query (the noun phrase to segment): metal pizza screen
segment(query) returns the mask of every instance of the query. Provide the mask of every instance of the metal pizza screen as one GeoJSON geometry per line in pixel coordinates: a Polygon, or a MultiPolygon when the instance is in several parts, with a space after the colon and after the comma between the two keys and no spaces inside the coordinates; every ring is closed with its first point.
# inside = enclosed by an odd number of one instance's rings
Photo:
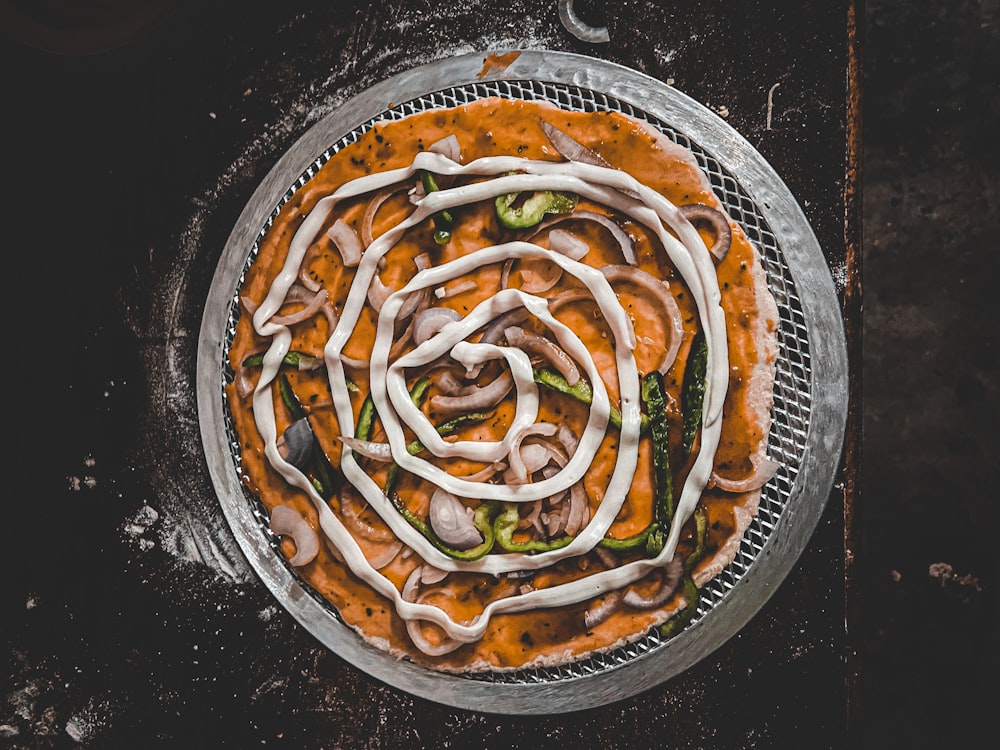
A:
{"type": "MultiPolygon", "coordinates": [[[[338,151],[354,142],[378,120],[397,120],[429,109],[454,107],[492,96],[548,102],[570,111],[616,111],[654,126],[678,144],[690,150],[710,180],[714,192],[760,253],[779,313],[778,346],[768,456],[780,464],[779,470],[763,489],[758,514],[746,532],[733,562],[702,589],[697,611],[687,627],[707,617],[741,579],[747,575],[775,529],[791,497],[803,457],[810,420],[812,379],[806,321],[793,279],[776,238],[756,204],[717,158],[676,128],[619,99],[575,86],[531,80],[503,80],[472,83],[442,90],[399,104],[354,129],[329,146],[291,185],[260,230],[231,299],[222,356],[224,382],[231,382],[234,375],[228,364],[228,354],[240,312],[239,295],[246,273],[257,256],[259,244],[284,204],[338,151]]],[[[625,664],[642,655],[668,647],[669,641],[655,628],[631,644],[562,666],[466,675],[469,680],[514,684],[550,683],[593,675],[625,664]]],[[[258,498],[244,488],[246,498],[277,559],[284,560],[277,537],[269,529],[267,512],[258,498]]],[[[223,400],[228,441],[237,476],[242,476],[242,458],[224,387],[223,400]]],[[[341,620],[335,608],[290,569],[291,574],[331,616],[341,620]]]]}

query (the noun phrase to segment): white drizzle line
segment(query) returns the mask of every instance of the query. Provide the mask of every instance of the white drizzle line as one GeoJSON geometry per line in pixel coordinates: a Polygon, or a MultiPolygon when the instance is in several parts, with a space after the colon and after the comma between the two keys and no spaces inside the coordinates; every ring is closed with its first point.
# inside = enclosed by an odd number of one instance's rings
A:
{"type": "MultiPolygon", "coordinates": [[[[273,338],[254,395],[255,420],[263,438],[268,461],[287,481],[309,494],[318,510],[321,528],[338,547],[352,571],[393,603],[398,615],[408,621],[422,620],[439,625],[451,639],[467,642],[481,638],[493,614],[575,604],[632,583],[672,558],[682,527],[694,509],[711,472],[721,428],[721,412],[727,385],[728,356],[720,294],[713,264],[693,227],[669,201],[622,171],[575,163],[538,162],[514,157],[487,157],[462,165],[434,152],[421,152],[408,167],[354,179],[319,201],[293,238],[286,261],[253,319],[258,334],[273,338]],[[505,175],[491,180],[434,192],[421,199],[413,213],[370,245],[364,253],[338,325],[328,341],[324,353],[339,424],[353,425],[353,414],[340,355],[360,317],[377,264],[405,231],[440,210],[515,191],[549,189],[571,191],[621,211],[655,232],[694,296],[708,347],[708,371],[701,448],[683,488],[669,536],[657,558],[638,561],[579,580],[494,601],[468,623],[457,623],[438,607],[404,600],[395,585],[368,563],[360,547],[305,476],[277,454],[273,402],[267,391],[292,340],[288,328],[267,322],[279,308],[296,277],[305,252],[338,201],[408,179],[420,168],[443,174],[505,175]],[[677,233],[677,239],[664,228],[664,222],[677,233]],[[630,199],[637,194],[642,206],[630,199]]],[[[618,465],[600,508],[583,532],[566,548],[536,555],[489,556],[471,563],[456,561],[437,551],[402,519],[375,484],[358,466],[351,451],[343,452],[342,470],[369,500],[379,494],[379,512],[394,531],[431,564],[446,570],[479,570],[496,573],[544,565],[594,547],[611,523],[631,483],[638,443],[639,410],[638,379],[630,346],[617,346],[616,357],[622,393],[622,429],[618,465]],[[625,483],[624,491],[614,482],[625,483]]],[[[588,429],[596,418],[606,430],[605,404],[596,393],[602,378],[595,377],[595,402],[588,429]]],[[[396,309],[414,282],[393,295],[396,309]]],[[[473,254],[499,258],[497,246],[473,254]]],[[[550,261],[573,263],[559,254],[549,254],[550,261]]],[[[394,457],[402,458],[398,443],[395,438],[394,457]]],[[[386,407],[389,391],[381,395],[386,407]]],[[[581,361],[593,364],[589,354],[581,361]]],[[[521,304],[535,304],[525,297],[521,304]]]]}

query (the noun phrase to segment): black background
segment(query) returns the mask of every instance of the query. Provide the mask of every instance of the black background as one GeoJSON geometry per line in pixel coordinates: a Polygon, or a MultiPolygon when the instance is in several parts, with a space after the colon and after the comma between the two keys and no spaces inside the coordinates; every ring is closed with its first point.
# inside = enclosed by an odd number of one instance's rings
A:
{"type": "Polygon", "coordinates": [[[610,45],[581,44],[559,24],[555,2],[474,0],[462,6],[433,2],[109,2],[3,2],[4,131],[6,352],[9,416],[0,628],[5,662],[0,675],[0,745],[14,748],[225,747],[604,747],[803,748],[955,746],[989,725],[996,660],[995,463],[998,454],[996,315],[987,268],[997,249],[997,57],[1000,17],[995,3],[868,2],[748,3],[578,3],[581,14],[610,26],[610,45]],[[670,83],[726,117],[772,164],[802,204],[830,263],[844,309],[852,358],[853,408],[846,459],[822,519],[799,563],[756,617],[726,645],[684,674],[645,694],[595,710],[555,717],[519,718],[455,710],[401,693],[366,676],[321,647],[287,615],[249,569],[222,518],[201,456],[193,387],[198,327],[215,264],[233,224],[260,179],[305,130],[352,95],[402,70],[452,54],[511,47],[562,49],[613,60],[670,83]],[[863,61],[863,80],[851,77],[850,45],[863,61]],[[860,307],[862,237],[865,251],[864,320],[860,307]],[[850,147],[864,144],[862,182],[850,147]]]}

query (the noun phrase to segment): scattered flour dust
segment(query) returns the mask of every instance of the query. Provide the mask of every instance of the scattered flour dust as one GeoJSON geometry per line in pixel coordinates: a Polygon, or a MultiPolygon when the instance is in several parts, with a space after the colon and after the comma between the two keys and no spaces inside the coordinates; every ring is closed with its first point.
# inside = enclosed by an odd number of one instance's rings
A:
{"type": "Polygon", "coordinates": [[[93,470],[96,465],[96,459],[91,455],[87,455],[82,462],[84,469],[83,476],[75,475],[67,477],[68,486],[71,491],[80,491],[85,489],[92,490],[97,487],[97,480],[93,474],[93,470]]]}
{"type": "Polygon", "coordinates": [[[841,263],[831,266],[831,272],[836,290],[843,293],[846,289],[848,279],[846,263],[842,262],[841,263]]]}

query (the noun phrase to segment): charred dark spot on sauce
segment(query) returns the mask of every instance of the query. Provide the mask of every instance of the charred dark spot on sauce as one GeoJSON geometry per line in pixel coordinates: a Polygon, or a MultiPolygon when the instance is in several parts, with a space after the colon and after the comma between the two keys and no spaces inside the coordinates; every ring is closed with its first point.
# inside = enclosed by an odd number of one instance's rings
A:
{"type": "Polygon", "coordinates": [[[529,631],[523,631],[519,638],[520,642],[528,648],[532,648],[534,645],[534,639],[529,631]]]}
{"type": "Polygon", "coordinates": [[[370,607],[366,607],[365,610],[366,616],[371,617],[373,616],[374,612],[372,608],[370,607]]]}

